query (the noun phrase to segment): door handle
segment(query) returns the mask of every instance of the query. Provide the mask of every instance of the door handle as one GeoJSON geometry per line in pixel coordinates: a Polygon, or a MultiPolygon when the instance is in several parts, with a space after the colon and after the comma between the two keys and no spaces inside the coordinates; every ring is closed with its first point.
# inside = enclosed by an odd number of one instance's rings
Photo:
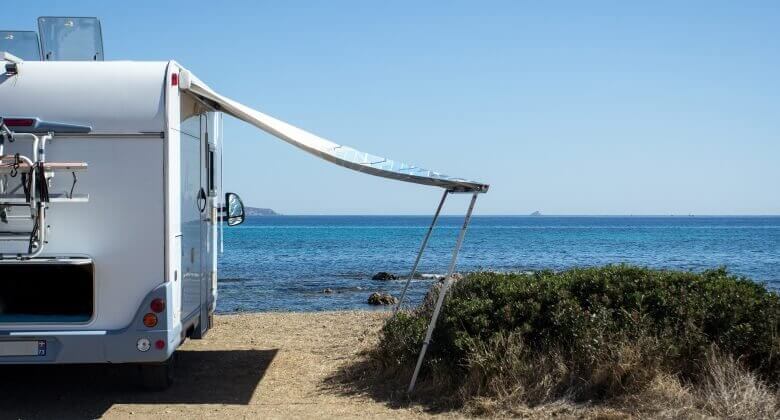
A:
{"type": "Polygon", "coordinates": [[[201,187],[198,194],[197,203],[196,202],[197,207],[201,213],[205,211],[207,204],[207,197],[204,189],[201,187]],[[201,200],[203,204],[201,205],[201,200]]]}

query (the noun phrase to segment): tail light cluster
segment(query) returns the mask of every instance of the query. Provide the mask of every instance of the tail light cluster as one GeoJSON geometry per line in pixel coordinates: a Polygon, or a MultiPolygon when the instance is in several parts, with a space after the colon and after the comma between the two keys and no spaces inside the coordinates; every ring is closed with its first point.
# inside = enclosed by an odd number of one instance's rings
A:
{"type": "MultiPolygon", "coordinates": [[[[155,328],[158,324],[158,315],[165,311],[166,307],[165,299],[160,298],[155,298],[150,303],[150,311],[143,316],[143,325],[148,328],[155,328]]],[[[156,350],[164,350],[166,346],[166,342],[160,338],[153,343],[148,337],[142,337],[137,340],[136,347],[138,351],[143,352],[149,351],[153,345],[156,350]]]]}
{"type": "Polygon", "coordinates": [[[145,314],[143,318],[143,323],[145,327],[152,328],[158,325],[158,317],[156,314],[162,313],[165,309],[165,301],[160,298],[156,298],[151,301],[150,308],[152,312],[145,314]]]}
{"type": "MultiPolygon", "coordinates": [[[[151,341],[147,338],[143,337],[138,339],[136,345],[138,351],[143,352],[148,352],[151,348],[151,341]]],[[[166,344],[164,340],[159,339],[155,341],[154,345],[157,350],[162,350],[165,348],[166,344]]]]}

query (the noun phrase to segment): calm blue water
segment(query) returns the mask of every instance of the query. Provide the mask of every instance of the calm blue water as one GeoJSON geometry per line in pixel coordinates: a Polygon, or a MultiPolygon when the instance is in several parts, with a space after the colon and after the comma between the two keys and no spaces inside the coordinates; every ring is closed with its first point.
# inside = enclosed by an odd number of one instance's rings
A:
{"type": "MultiPolygon", "coordinates": [[[[370,276],[379,271],[408,273],[431,216],[275,216],[271,217],[252,217],[239,227],[225,229],[225,252],[220,261],[219,312],[284,310],[309,311],[372,308],[365,303],[370,292],[383,291],[399,295],[404,281],[372,281],[370,276]],[[322,293],[325,288],[334,289],[332,294],[322,293]]],[[[462,271],[480,270],[521,271],[549,268],[556,269],[624,262],[644,266],[698,271],[724,265],[732,272],[766,283],[771,287],[780,287],[780,217],[483,217],[474,217],[461,253],[458,269],[462,271]]],[[[445,273],[462,217],[443,217],[440,221],[420,267],[422,273],[445,273]]],[[[417,304],[431,284],[431,280],[414,280],[410,288],[412,301],[417,304]]]]}

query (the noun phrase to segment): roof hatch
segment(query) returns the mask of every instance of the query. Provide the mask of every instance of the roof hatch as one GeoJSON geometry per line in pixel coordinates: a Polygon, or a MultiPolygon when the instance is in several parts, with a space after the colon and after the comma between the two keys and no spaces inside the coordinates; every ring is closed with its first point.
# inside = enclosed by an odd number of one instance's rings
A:
{"type": "Polygon", "coordinates": [[[101,26],[99,20],[94,17],[39,17],[38,24],[41,41],[41,50],[44,61],[103,61],[104,57],[101,26]]]}
{"type": "Polygon", "coordinates": [[[0,31],[0,51],[7,52],[26,61],[40,61],[41,57],[38,35],[35,31],[0,31]]]}

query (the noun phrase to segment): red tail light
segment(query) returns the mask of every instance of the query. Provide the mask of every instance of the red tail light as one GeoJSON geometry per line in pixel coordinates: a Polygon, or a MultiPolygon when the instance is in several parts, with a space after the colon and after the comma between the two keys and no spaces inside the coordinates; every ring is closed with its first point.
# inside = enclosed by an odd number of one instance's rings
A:
{"type": "Polygon", "coordinates": [[[23,118],[5,118],[1,120],[4,124],[10,127],[32,127],[35,123],[35,119],[23,118]]]}
{"type": "Polygon", "coordinates": [[[171,76],[171,85],[174,86],[178,86],[179,82],[179,74],[177,73],[172,73],[171,76]]]}
{"type": "Polygon", "coordinates": [[[164,311],[165,309],[165,301],[162,299],[159,298],[152,300],[150,306],[151,310],[156,313],[160,313],[164,311]]]}
{"type": "Polygon", "coordinates": [[[161,350],[165,348],[165,341],[161,340],[157,340],[155,343],[155,345],[156,349],[161,350]]]}

